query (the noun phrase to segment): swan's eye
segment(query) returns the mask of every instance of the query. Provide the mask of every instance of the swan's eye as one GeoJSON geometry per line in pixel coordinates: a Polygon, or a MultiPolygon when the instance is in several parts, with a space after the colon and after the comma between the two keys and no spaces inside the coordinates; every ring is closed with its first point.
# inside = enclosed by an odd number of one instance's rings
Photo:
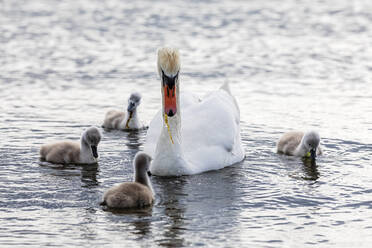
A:
{"type": "Polygon", "coordinates": [[[179,74],[179,70],[177,73],[174,77],[170,77],[165,74],[163,70],[162,71],[162,78],[163,86],[167,85],[170,89],[174,89],[173,88],[178,79],[179,74]]]}
{"type": "Polygon", "coordinates": [[[164,74],[163,75],[163,84],[168,86],[170,88],[168,89],[173,89],[173,87],[174,87],[177,76],[173,77],[169,77],[164,74]]]}

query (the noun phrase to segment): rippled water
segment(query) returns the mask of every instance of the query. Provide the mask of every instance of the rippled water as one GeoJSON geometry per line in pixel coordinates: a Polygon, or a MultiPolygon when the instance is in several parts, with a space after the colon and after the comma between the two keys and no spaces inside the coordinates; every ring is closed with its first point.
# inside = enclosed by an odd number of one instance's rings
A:
{"type": "Polygon", "coordinates": [[[277,1],[134,1],[50,0],[20,1],[0,0],[0,246],[79,246],[86,247],[139,246],[304,247],[366,247],[372,242],[372,135],[372,47],[372,3],[366,0],[302,1],[289,0],[277,1]],[[107,109],[123,108],[129,93],[135,90],[143,94],[140,115],[147,124],[160,106],[160,83],[155,71],[156,49],[166,44],[179,47],[182,57],[182,89],[202,95],[228,80],[241,108],[241,126],[246,158],[242,163],[220,170],[193,176],[174,178],[153,177],[152,182],[157,195],[156,203],[152,208],[138,211],[106,212],[98,204],[104,191],[116,183],[133,179],[131,162],[135,153],[143,148],[146,132],[133,133],[103,131],[104,136],[99,148],[101,159],[98,166],[60,166],[39,162],[38,151],[41,144],[62,139],[78,139],[83,129],[91,125],[100,125],[107,109]],[[282,133],[294,129],[316,129],[321,133],[324,152],[315,165],[275,153],[275,143],[282,133]]]}

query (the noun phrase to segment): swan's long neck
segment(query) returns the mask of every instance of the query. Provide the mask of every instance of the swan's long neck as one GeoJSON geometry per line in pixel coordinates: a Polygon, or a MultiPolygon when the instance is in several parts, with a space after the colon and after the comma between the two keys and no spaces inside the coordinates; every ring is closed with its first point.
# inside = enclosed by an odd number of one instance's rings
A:
{"type": "Polygon", "coordinates": [[[164,136],[168,136],[170,142],[165,142],[170,144],[168,145],[179,145],[182,143],[181,126],[181,118],[179,114],[178,112],[178,114],[171,118],[169,117],[165,114],[163,114],[163,127],[162,131],[164,134],[164,136]]]}
{"type": "Polygon", "coordinates": [[[181,121],[180,100],[179,90],[179,86],[177,83],[176,88],[176,102],[177,110],[176,114],[171,117],[167,116],[165,112],[165,107],[164,92],[162,89],[162,113],[163,123],[161,133],[158,140],[156,147],[154,159],[152,162],[152,171],[157,175],[182,175],[188,172],[187,169],[186,162],[184,158],[182,146],[181,121]]]}
{"type": "Polygon", "coordinates": [[[80,155],[80,162],[83,163],[90,163],[95,162],[95,158],[93,156],[91,151],[91,147],[89,145],[85,140],[84,137],[81,137],[80,155]]]}
{"type": "Polygon", "coordinates": [[[122,129],[136,128],[140,128],[137,112],[137,108],[130,112],[128,111],[127,111],[124,119],[121,125],[122,125],[122,129]]]}
{"type": "Polygon", "coordinates": [[[140,183],[150,188],[150,189],[153,193],[154,195],[154,193],[151,182],[147,174],[147,172],[141,172],[141,173],[137,171],[135,173],[135,177],[134,181],[138,183],[140,183]]]}

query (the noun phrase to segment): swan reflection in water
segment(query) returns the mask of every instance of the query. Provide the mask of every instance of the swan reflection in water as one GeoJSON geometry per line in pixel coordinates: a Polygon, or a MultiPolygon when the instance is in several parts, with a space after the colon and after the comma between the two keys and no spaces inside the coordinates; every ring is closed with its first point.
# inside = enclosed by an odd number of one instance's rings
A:
{"type": "Polygon", "coordinates": [[[97,174],[99,171],[99,166],[97,162],[96,164],[88,165],[83,165],[81,168],[81,177],[82,187],[86,187],[90,188],[91,187],[98,186],[99,184],[99,182],[97,180],[97,174]]]}
{"type": "MultiPolygon", "coordinates": [[[[109,217],[111,222],[122,222],[125,226],[134,227],[129,229],[131,233],[137,236],[136,239],[139,240],[146,238],[147,236],[151,234],[151,228],[153,212],[153,206],[149,206],[144,208],[138,209],[104,209],[104,211],[108,211],[114,214],[109,217]],[[124,218],[116,218],[121,215],[124,218]]],[[[124,232],[126,232],[127,228],[122,227],[124,232]]]]}
{"type": "Polygon", "coordinates": [[[241,173],[237,172],[240,168],[239,166],[232,166],[221,170],[213,171],[191,176],[173,177],[159,177],[153,176],[152,180],[155,190],[157,199],[154,208],[158,215],[165,216],[164,220],[166,223],[163,230],[158,230],[159,239],[156,244],[163,246],[173,246],[177,247],[188,246],[187,240],[185,240],[185,234],[191,230],[195,232],[201,232],[208,230],[222,223],[235,223],[237,218],[236,213],[228,210],[237,203],[235,200],[241,184],[241,173]],[[208,192],[207,196],[202,192],[208,192]]]}
{"type": "Polygon", "coordinates": [[[313,160],[309,158],[304,158],[302,159],[303,165],[303,170],[305,175],[302,178],[302,179],[307,180],[311,180],[315,181],[319,178],[320,174],[318,170],[318,167],[316,163],[316,160],[313,160]]]}
{"type": "Polygon", "coordinates": [[[176,178],[172,177],[158,177],[152,176],[153,184],[157,186],[156,187],[155,192],[157,192],[156,197],[156,207],[161,207],[166,217],[166,222],[165,229],[161,235],[159,235],[163,237],[158,241],[160,246],[170,246],[181,247],[185,245],[185,240],[181,237],[185,230],[185,220],[184,215],[186,211],[186,206],[182,204],[181,199],[185,199],[188,195],[184,192],[184,188],[189,182],[188,177],[180,177],[176,178]]]}
{"type": "Polygon", "coordinates": [[[146,131],[140,130],[135,130],[131,131],[128,131],[124,132],[125,138],[125,145],[128,150],[134,155],[139,151],[139,147],[143,144],[143,141],[145,134],[146,131]]]}

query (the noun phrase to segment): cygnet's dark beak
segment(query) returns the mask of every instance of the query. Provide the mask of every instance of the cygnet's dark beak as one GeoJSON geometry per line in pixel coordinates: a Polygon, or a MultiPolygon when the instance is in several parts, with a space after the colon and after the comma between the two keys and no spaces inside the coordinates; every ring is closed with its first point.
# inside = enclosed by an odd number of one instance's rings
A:
{"type": "Polygon", "coordinates": [[[91,147],[92,153],[94,158],[98,158],[97,146],[93,145],[91,145],[91,147]]]}
{"type": "Polygon", "coordinates": [[[316,149],[312,148],[310,151],[311,159],[314,160],[316,159],[316,149]]]}
{"type": "Polygon", "coordinates": [[[147,174],[150,178],[152,175],[153,174],[149,171],[147,171],[147,174]]]}
{"type": "Polygon", "coordinates": [[[128,104],[127,110],[128,112],[132,112],[135,108],[135,103],[131,102],[128,104]]]}

